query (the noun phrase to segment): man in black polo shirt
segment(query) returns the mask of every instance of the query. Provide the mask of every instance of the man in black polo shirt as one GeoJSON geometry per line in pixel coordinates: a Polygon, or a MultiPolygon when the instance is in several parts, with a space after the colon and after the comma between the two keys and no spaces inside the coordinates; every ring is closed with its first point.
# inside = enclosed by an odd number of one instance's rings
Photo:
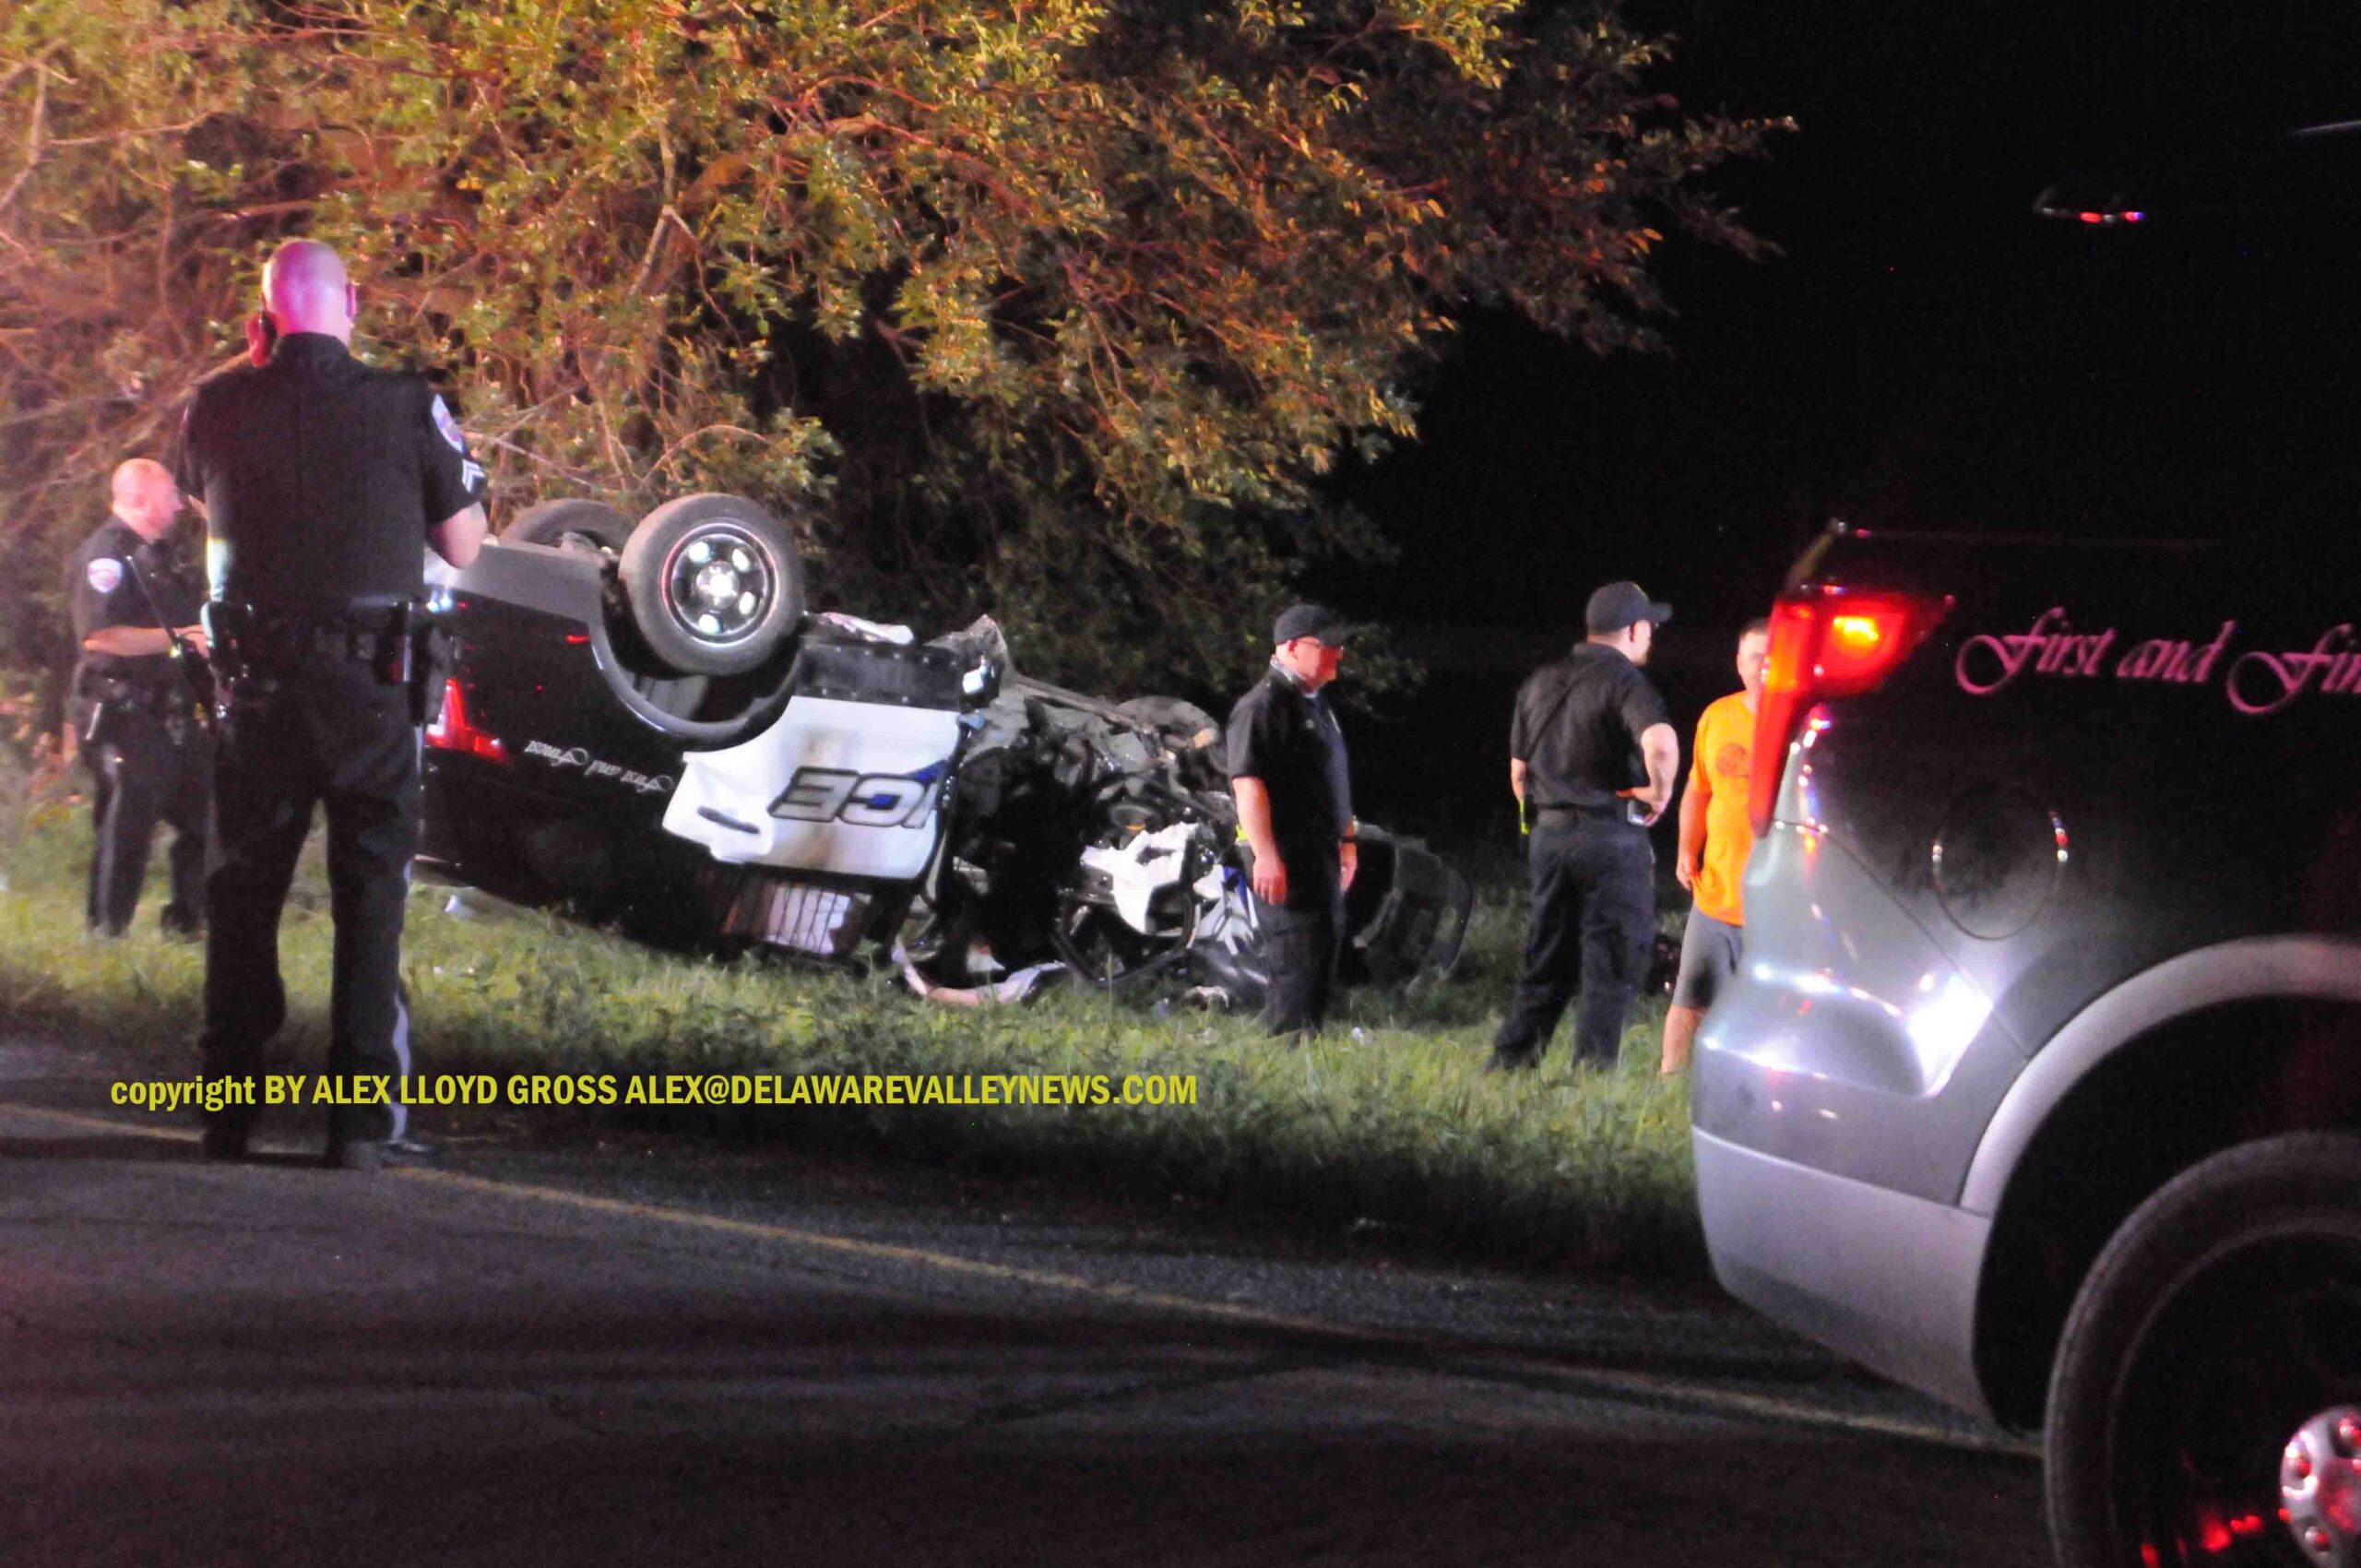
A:
{"type": "Polygon", "coordinates": [[[1344,924],[1344,895],[1358,867],[1358,850],[1345,744],[1336,720],[1319,694],[1338,673],[1347,628],[1332,611],[1299,603],[1278,617],[1269,673],[1234,707],[1227,730],[1229,768],[1241,828],[1252,857],[1252,875],[1269,978],[1265,1018],[1272,1036],[1317,1032],[1326,1014],[1344,924]]]}
{"type": "Polygon", "coordinates": [[[1530,829],[1530,910],[1525,970],[1495,1039],[1492,1070],[1536,1067],[1572,995],[1577,993],[1574,1059],[1610,1068],[1618,1059],[1627,1010],[1643,972],[1654,927],[1654,856],[1647,831],[1669,802],[1678,769],[1678,740],[1662,696],[1643,672],[1656,624],[1670,620],[1672,609],[1625,580],[1599,588],[1586,605],[1587,638],[1564,659],[1537,671],[1517,694],[1511,739],[1510,784],[1530,829]]]}
{"type": "MultiPolygon", "coordinates": [[[[255,362],[217,374],[199,386],[184,417],[184,464],[208,509],[212,623],[228,682],[216,777],[218,833],[211,873],[203,1051],[208,1077],[246,1077],[285,1017],[276,928],[315,803],[325,805],[334,936],[328,1073],[338,1077],[406,1075],[410,1071],[398,965],[406,889],[419,817],[418,655],[410,615],[423,593],[423,547],[463,567],[473,560],[484,536],[484,479],[445,403],[419,376],[365,366],[348,351],[358,299],[335,252],[313,241],[282,245],[264,272],[266,313],[248,326],[255,362]]],[[[338,1106],[330,1114],[329,1163],[373,1170],[402,1145],[406,1111],[397,1103],[338,1106]]],[[[252,1110],[232,1107],[209,1118],[204,1146],[208,1158],[242,1157],[252,1110]]]]}
{"type": "Polygon", "coordinates": [[[134,458],[118,465],[111,480],[112,516],[74,552],[65,585],[79,657],[73,674],[69,716],[92,774],[95,839],[86,902],[86,921],[94,933],[122,936],[132,921],[160,818],[175,829],[170,860],[172,894],[160,921],[167,935],[192,938],[203,923],[208,806],[213,761],[196,706],[197,694],[172,638],[202,655],[206,637],[197,622],[199,595],[189,574],[163,548],[184,504],[169,469],[150,459],[134,458]]]}

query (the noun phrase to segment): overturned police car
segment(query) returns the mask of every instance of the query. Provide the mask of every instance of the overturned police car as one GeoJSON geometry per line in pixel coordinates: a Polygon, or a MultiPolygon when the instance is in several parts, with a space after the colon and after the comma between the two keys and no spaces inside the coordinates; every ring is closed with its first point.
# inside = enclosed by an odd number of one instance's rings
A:
{"type": "MultiPolygon", "coordinates": [[[[1217,719],[1186,702],[1152,696],[1114,703],[1015,675],[1004,638],[990,621],[921,643],[905,628],[807,611],[790,534],[766,509],[737,497],[704,493],[669,502],[635,524],[599,503],[560,500],[529,509],[466,571],[433,570],[433,598],[453,648],[440,711],[425,735],[423,865],[495,896],[569,909],[658,942],[732,950],[764,945],[829,963],[869,963],[890,954],[920,993],[955,1001],[1016,997],[1053,972],[1101,986],[1152,982],[1220,1005],[1254,1006],[1264,988],[1254,908],[1242,871],[1217,719]]],[[[1418,843],[1363,825],[1360,868],[1348,899],[1345,979],[1394,982],[1454,962],[1473,898],[1468,880],[1418,843]]]]}

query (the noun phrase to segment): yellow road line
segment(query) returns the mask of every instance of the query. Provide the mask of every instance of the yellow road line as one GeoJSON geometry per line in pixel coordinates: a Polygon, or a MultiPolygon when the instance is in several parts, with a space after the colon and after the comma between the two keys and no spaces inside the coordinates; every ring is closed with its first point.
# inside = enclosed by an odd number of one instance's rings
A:
{"type": "Polygon", "coordinates": [[[113,1134],[148,1137],[189,1144],[200,1143],[202,1134],[198,1130],[164,1125],[150,1126],[117,1119],[0,1102],[0,1112],[113,1134]]]}
{"type": "MultiPolygon", "coordinates": [[[[1130,1305],[1207,1316],[1311,1335],[1370,1341],[1391,1341],[1400,1337],[1323,1320],[1151,1290],[1080,1276],[991,1263],[932,1251],[864,1240],[832,1233],[595,1195],[564,1189],[492,1180],[428,1168],[394,1166],[386,1174],[451,1189],[530,1200],[580,1210],[730,1235],[758,1238],[824,1252],[931,1268],[938,1271],[1088,1296],[1130,1305]]],[[[151,1127],[78,1113],[0,1104],[0,1111],[99,1132],[197,1143],[199,1132],[165,1126],[151,1127]]]]}
{"type": "MultiPolygon", "coordinates": [[[[949,1253],[793,1227],[417,1167],[394,1167],[385,1173],[406,1181],[720,1234],[754,1238],[817,1251],[1056,1291],[1131,1307],[1242,1324],[1334,1340],[1414,1347],[1410,1335],[1156,1290],[1076,1275],[991,1263],[949,1253]]],[[[1988,1437],[1893,1418],[1847,1413],[1672,1377],[1569,1364],[1539,1354],[1447,1345],[1438,1347],[1476,1364],[1579,1383],[1604,1392],[1688,1404],[1724,1413],[1874,1436],[1894,1437],[1949,1448],[2023,1456],[2038,1453],[2033,1445],[1996,1434],[1988,1437]]],[[[198,1132],[0,1102],[0,1112],[114,1134],[197,1143],[198,1132]]]]}
{"type": "Polygon", "coordinates": [[[522,1197],[577,1209],[738,1236],[753,1237],[845,1255],[924,1266],[943,1272],[1073,1293],[1137,1306],[1223,1319],[1311,1335],[1369,1341],[1392,1340],[1397,1336],[1326,1321],[1157,1291],[1080,1276],[991,1263],[943,1253],[766,1222],[752,1221],[549,1187],[511,1182],[415,1167],[392,1170],[405,1179],[490,1194],[522,1197]]]}

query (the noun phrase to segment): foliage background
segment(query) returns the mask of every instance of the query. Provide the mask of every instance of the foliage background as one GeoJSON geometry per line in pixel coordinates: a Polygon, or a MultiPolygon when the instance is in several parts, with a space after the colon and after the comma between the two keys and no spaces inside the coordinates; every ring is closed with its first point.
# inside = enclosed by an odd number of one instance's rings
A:
{"type": "Polygon", "coordinates": [[[718,488],[764,498],[798,527],[820,603],[934,625],[994,612],[1031,672],[1121,690],[1211,691],[1258,662],[1267,617],[1309,563],[1383,554],[1384,542],[1315,488],[1335,456],[1415,436],[1414,375],[1457,311],[1503,307],[1602,350],[1649,346],[1662,301],[1649,268],[1667,233],[1757,249],[1703,178],[1763,142],[1769,125],[1686,113],[1647,86],[1667,48],[1597,5],[1472,0],[517,0],[487,8],[377,0],[19,0],[0,15],[0,667],[55,669],[65,661],[58,563],[101,512],[105,472],[125,455],[169,453],[175,413],[196,379],[231,360],[262,257],[297,232],[337,244],[363,290],[366,349],[444,378],[494,478],[496,514],[552,494],[599,494],[635,513],[671,493],[718,488]]]}

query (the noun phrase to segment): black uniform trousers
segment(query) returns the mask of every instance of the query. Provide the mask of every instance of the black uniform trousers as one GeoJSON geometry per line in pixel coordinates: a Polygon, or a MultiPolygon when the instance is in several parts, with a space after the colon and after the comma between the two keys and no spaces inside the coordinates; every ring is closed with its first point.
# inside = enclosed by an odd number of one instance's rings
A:
{"type": "MultiPolygon", "coordinates": [[[[325,806],[334,934],[328,1071],[332,1075],[409,1074],[408,1018],[399,993],[399,952],[409,874],[420,818],[420,746],[406,686],[383,680],[370,659],[317,652],[242,675],[231,683],[216,771],[217,831],[211,863],[203,1058],[206,1075],[243,1077],[259,1072],[263,1049],[285,1021],[285,995],[277,956],[280,914],[315,803],[325,806]]],[[[400,1137],[406,1114],[398,1104],[335,1107],[330,1135],[345,1142],[400,1137]]],[[[213,1120],[238,1129],[254,1114],[250,1108],[231,1108],[213,1120]]]]}
{"type": "Polygon", "coordinates": [[[1330,849],[1331,868],[1326,878],[1299,877],[1293,862],[1289,869],[1289,897],[1287,905],[1275,905],[1255,898],[1267,983],[1264,1017],[1270,1036],[1317,1033],[1325,1022],[1345,930],[1345,897],[1330,849]]]}
{"type": "Polygon", "coordinates": [[[166,931],[193,932],[203,922],[213,748],[194,714],[160,715],[149,701],[138,707],[120,708],[106,719],[106,739],[91,748],[87,759],[93,775],[94,846],[86,895],[86,921],[90,929],[119,936],[129,928],[145,879],[155,830],[160,822],[171,825],[175,836],[168,856],[172,897],[161,915],[166,931]]]}
{"type": "Polygon", "coordinates": [[[1574,1058],[1611,1067],[1618,1060],[1627,1011],[1645,973],[1655,923],[1654,855],[1646,829],[1627,821],[1620,802],[1610,812],[1548,814],[1533,828],[1530,840],[1530,908],[1525,969],[1494,1041],[1496,1054],[1505,1062],[1525,1064],[1542,1057],[1571,998],[1575,998],[1574,1058]]]}

